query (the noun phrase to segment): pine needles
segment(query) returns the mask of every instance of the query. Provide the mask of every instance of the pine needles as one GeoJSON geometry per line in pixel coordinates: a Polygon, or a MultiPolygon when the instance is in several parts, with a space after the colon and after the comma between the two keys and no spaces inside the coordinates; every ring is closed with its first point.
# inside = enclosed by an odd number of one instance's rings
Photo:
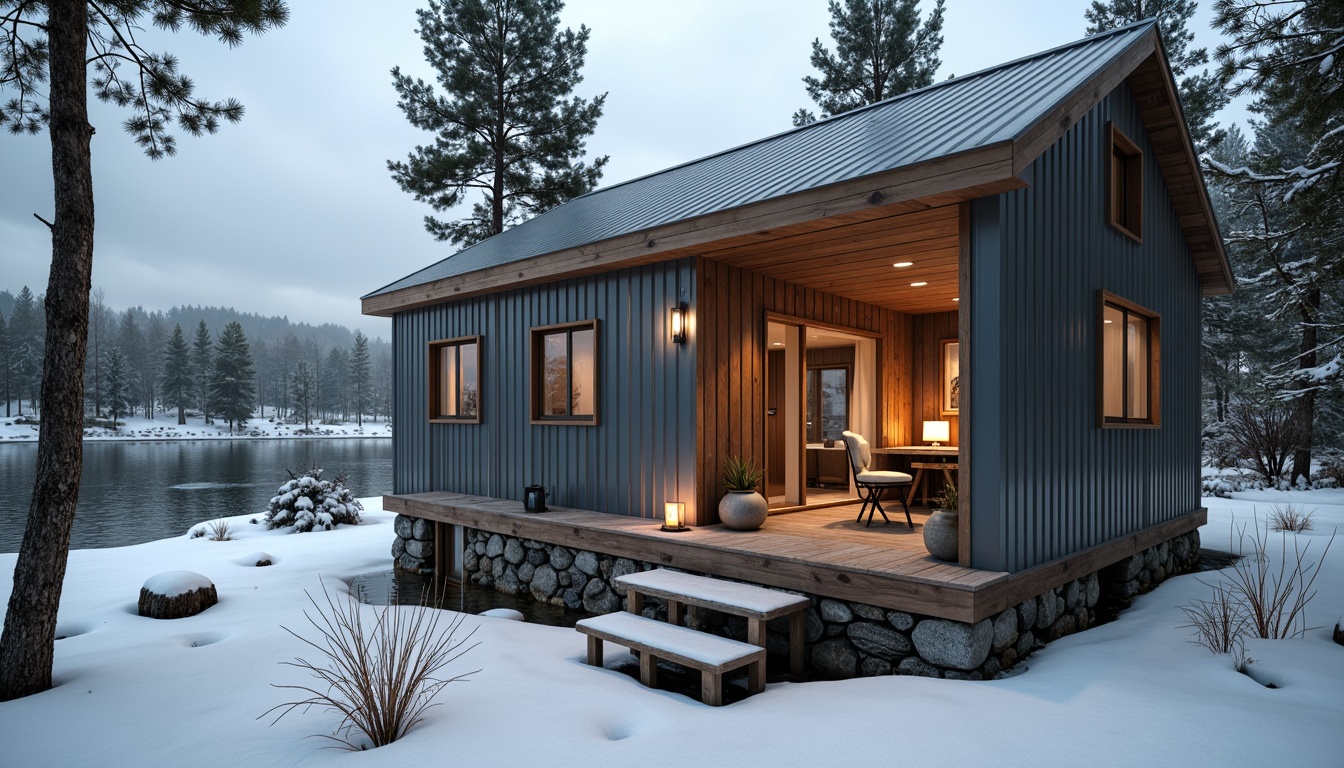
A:
{"type": "Polygon", "coordinates": [[[312,687],[305,685],[272,685],[308,694],[306,698],[277,705],[260,716],[281,710],[272,724],[295,709],[319,706],[342,716],[332,735],[318,734],[350,750],[374,748],[395,742],[421,721],[436,696],[447,684],[465,679],[475,671],[444,678],[438,673],[476,646],[467,644],[476,629],[457,639],[464,617],[458,613],[441,628],[440,621],[446,612],[425,607],[413,608],[393,606],[377,607],[377,617],[371,626],[365,623],[361,604],[347,595],[334,596],[323,581],[324,606],[306,593],[317,615],[304,614],[320,636],[314,641],[284,628],[321,655],[315,663],[300,657],[283,664],[304,670],[319,681],[312,687]]]}

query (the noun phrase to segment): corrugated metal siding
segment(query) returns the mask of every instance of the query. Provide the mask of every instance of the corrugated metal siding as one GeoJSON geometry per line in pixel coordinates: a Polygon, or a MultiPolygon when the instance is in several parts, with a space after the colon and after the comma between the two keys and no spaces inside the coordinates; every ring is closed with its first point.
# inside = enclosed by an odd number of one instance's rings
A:
{"type": "Polygon", "coordinates": [[[1198,507],[1200,286],[1167,191],[1128,87],[1121,85],[1034,163],[1032,187],[997,197],[997,217],[980,203],[972,220],[980,236],[973,234],[972,391],[972,566],[1016,572],[1188,513],[1198,507]],[[1161,315],[1161,428],[1152,431],[1096,428],[1096,290],[1106,289],[1161,315]],[[1112,121],[1144,150],[1144,232],[1141,246],[1105,225],[1106,122],[1112,121]]]}
{"type": "Polygon", "coordinates": [[[394,315],[394,493],[445,490],[521,500],[523,486],[536,483],[553,489],[552,504],[637,516],[661,516],[663,500],[682,500],[694,507],[695,469],[695,326],[684,346],[671,343],[667,326],[669,307],[686,300],[695,316],[695,259],[685,259],[417,309],[394,315]],[[529,380],[531,327],[599,319],[599,422],[597,426],[530,424],[529,380]],[[433,340],[478,334],[482,336],[482,421],[479,425],[428,423],[428,343],[433,340]]]}
{"type": "Polygon", "coordinates": [[[1032,56],[907,93],[879,103],[651,175],[589,193],[369,294],[377,295],[716,212],[726,210],[1012,140],[1147,33],[1152,25],[1151,21],[1118,29],[1032,56]]]}

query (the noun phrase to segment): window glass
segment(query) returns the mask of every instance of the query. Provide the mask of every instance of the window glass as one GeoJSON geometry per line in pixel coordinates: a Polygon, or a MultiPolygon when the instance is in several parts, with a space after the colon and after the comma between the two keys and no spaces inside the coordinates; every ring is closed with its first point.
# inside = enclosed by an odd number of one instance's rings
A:
{"type": "Polygon", "coordinates": [[[441,347],[439,351],[440,371],[439,416],[446,417],[458,417],[458,383],[457,378],[458,370],[457,345],[441,347]]]}
{"type": "Polygon", "coordinates": [[[1124,418],[1124,313],[1114,306],[1105,305],[1103,315],[1104,397],[1104,415],[1109,418],[1124,418]]]}
{"type": "Polygon", "coordinates": [[[826,439],[841,439],[843,431],[849,428],[849,369],[845,367],[808,368],[806,379],[807,438],[809,442],[820,442],[826,439]]]}
{"type": "Polygon", "coordinates": [[[479,356],[478,343],[470,342],[459,346],[458,350],[460,365],[460,387],[459,391],[460,415],[467,418],[479,418],[479,356]]]}
{"type": "Polygon", "coordinates": [[[545,334],[543,342],[544,391],[543,416],[563,416],[569,413],[570,400],[567,345],[569,333],[563,332],[545,334]]]}
{"type": "Polygon", "coordinates": [[[1149,352],[1147,319],[1135,314],[1128,314],[1126,329],[1127,362],[1128,417],[1132,419],[1148,419],[1148,368],[1149,352]]]}
{"type": "Polygon", "coordinates": [[[595,412],[595,371],[596,365],[595,332],[592,328],[572,331],[572,360],[573,364],[572,393],[572,414],[576,416],[593,416],[595,412]]]}

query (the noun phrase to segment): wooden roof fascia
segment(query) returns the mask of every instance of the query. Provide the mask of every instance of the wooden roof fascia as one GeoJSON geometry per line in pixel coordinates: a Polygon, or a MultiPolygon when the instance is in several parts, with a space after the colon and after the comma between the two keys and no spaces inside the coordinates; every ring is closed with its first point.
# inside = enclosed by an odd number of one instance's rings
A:
{"type": "Polygon", "coordinates": [[[653,228],[381,294],[366,296],[361,301],[363,315],[387,316],[427,305],[697,254],[702,247],[730,238],[756,235],[769,240],[774,228],[851,214],[888,215],[905,210],[918,210],[1024,187],[1026,183],[1013,174],[1013,143],[1004,141],[969,151],[756,203],[670,223],[653,228]]]}
{"type": "Polygon", "coordinates": [[[1034,161],[1065,134],[1070,128],[1123,82],[1128,81],[1185,237],[1204,295],[1223,295],[1231,292],[1235,284],[1211,203],[1193,147],[1158,32],[1155,25],[1093,78],[1081,86],[1014,140],[1014,173],[1026,179],[1034,161]]]}

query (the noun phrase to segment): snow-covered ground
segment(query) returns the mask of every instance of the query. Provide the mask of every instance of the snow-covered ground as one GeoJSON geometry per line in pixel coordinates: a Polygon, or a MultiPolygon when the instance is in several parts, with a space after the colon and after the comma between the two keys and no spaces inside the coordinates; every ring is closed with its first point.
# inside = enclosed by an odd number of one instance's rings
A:
{"type": "MultiPolygon", "coordinates": [[[[222,421],[206,425],[201,417],[188,417],[187,424],[178,426],[176,412],[158,415],[154,420],[141,417],[124,417],[118,420],[124,424],[117,430],[98,428],[84,428],[85,440],[178,440],[284,438],[330,438],[391,437],[391,423],[365,420],[361,426],[352,421],[335,424],[310,423],[309,431],[305,433],[303,424],[283,423],[272,416],[264,418],[253,417],[242,430],[231,435],[227,424],[222,421]]],[[[0,417],[0,443],[15,442],[35,442],[38,438],[39,426],[20,422],[19,416],[0,417]]]]}
{"type": "MultiPolygon", "coordinates": [[[[0,705],[0,764],[17,766],[346,765],[616,765],[773,766],[868,765],[1037,766],[1338,766],[1344,764],[1344,647],[1330,641],[1331,627],[1344,613],[1344,540],[1331,549],[1307,615],[1313,629],[1303,639],[1247,642],[1256,680],[1234,670],[1231,660],[1192,643],[1181,606],[1210,593],[1193,575],[1176,578],[1137,600],[1117,621],[1055,642],[1026,661],[1022,674],[992,682],[965,682],[903,677],[770,685],[763,694],[715,709],[679,695],[644,688],[626,674],[585,666],[585,639],[575,631],[484,617],[467,617],[480,643],[449,671],[481,670],[467,681],[448,685],[425,721],[402,740],[369,756],[330,749],[310,734],[330,733],[337,718],[318,709],[290,714],[275,725],[261,713],[290,697],[270,684],[309,683],[299,670],[278,663],[310,652],[281,625],[310,636],[304,595],[363,572],[390,568],[391,517],[371,501],[362,526],[291,536],[234,520],[235,542],[181,537],[130,547],[72,552],[60,616],[53,690],[0,705]],[[206,574],[217,586],[221,602],[197,617],[165,622],[136,616],[137,590],[153,574],[184,569],[206,574]],[[251,568],[242,560],[258,550],[273,555],[275,566],[251,568]]],[[[1296,536],[1315,560],[1335,527],[1344,527],[1344,491],[1260,492],[1207,500],[1211,521],[1201,532],[1206,547],[1227,549],[1231,527],[1287,501],[1315,510],[1315,530],[1296,536]]],[[[0,599],[7,599],[15,555],[0,555],[0,599]]],[[[609,666],[625,655],[610,649],[609,666]]]]}

